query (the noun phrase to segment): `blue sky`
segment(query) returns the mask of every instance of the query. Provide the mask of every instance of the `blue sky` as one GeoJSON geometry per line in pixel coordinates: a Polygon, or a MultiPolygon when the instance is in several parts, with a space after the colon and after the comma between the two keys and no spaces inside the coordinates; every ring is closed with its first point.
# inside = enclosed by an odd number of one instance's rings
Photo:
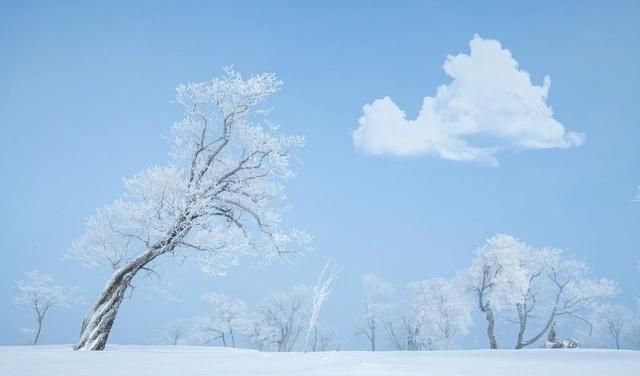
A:
{"type": "MultiPolygon", "coordinates": [[[[165,277],[182,301],[176,304],[160,297],[148,298],[144,293],[125,303],[111,338],[116,343],[144,342],[166,320],[198,314],[203,308],[197,297],[205,291],[218,291],[245,299],[255,308],[269,291],[312,282],[328,258],[343,268],[323,319],[343,329],[344,344],[362,346],[349,331],[356,316],[360,276],[372,271],[402,288],[407,282],[437,276],[451,276],[469,264],[472,251],[497,232],[511,233],[529,244],[561,247],[589,262],[595,275],[615,278],[623,291],[618,299],[629,304],[640,291],[637,264],[640,254],[640,203],[631,202],[640,183],[640,133],[638,107],[640,80],[640,5],[636,2],[537,2],[533,4],[502,2],[316,2],[172,2],[46,3],[1,1],[0,6],[0,166],[3,176],[0,188],[0,253],[0,345],[24,342],[18,328],[29,325],[28,316],[9,304],[22,273],[36,268],[54,275],[62,283],[80,285],[88,303],[93,301],[108,275],[108,270],[86,269],[76,262],[63,260],[64,253],[83,230],[83,219],[122,193],[121,179],[145,167],[168,161],[168,146],[163,137],[181,116],[179,105],[172,103],[177,83],[208,80],[231,64],[245,74],[273,71],[285,82],[283,91],[273,98],[274,118],[289,133],[306,135],[307,143],[294,167],[299,174],[287,191],[292,208],[286,220],[315,234],[315,252],[297,265],[277,263],[264,267],[249,258],[223,278],[206,276],[187,266],[165,277]],[[432,155],[374,156],[354,148],[352,136],[365,105],[388,95],[411,119],[416,117],[425,96],[434,96],[437,87],[452,81],[441,68],[448,54],[469,53],[469,42],[475,34],[500,41],[538,86],[548,74],[552,81],[547,102],[566,129],[587,135],[582,146],[566,149],[501,151],[498,167],[445,160],[432,155]]],[[[74,342],[87,305],[52,313],[42,343],[74,342]]],[[[485,345],[481,330],[464,340],[468,346],[485,345]]]]}

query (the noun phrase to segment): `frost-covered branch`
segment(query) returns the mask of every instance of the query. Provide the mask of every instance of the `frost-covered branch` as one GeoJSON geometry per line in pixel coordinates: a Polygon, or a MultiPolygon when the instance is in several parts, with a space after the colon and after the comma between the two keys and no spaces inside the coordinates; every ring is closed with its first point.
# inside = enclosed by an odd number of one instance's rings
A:
{"type": "MultiPolygon", "coordinates": [[[[305,351],[308,350],[310,336],[313,330],[315,335],[314,338],[317,338],[317,323],[320,310],[322,306],[328,298],[331,288],[331,286],[337,277],[339,272],[335,266],[331,266],[329,261],[327,262],[319,275],[315,284],[311,290],[311,311],[305,339],[305,351]]],[[[317,346],[313,346],[314,350],[317,346]]]]}

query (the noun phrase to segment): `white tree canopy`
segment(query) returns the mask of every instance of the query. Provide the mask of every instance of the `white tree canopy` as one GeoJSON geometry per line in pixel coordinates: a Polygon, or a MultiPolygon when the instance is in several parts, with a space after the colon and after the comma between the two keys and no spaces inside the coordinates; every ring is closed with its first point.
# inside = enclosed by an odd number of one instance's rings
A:
{"type": "Polygon", "coordinates": [[[54,278],[49,274],[42,273],[37,270],[25,273],[26,279],[17,282],[17,287],[20,293],[13,298],[13,303],[20,308],[28,308],[38,310],[42,312],[56,305],[67,306],[77,302],[77,288],[55,284],[54,278]]]}
{"type": "Polygon", "coordinates": [[[155,245],[164,241],[177,228],[188,228],[176,242],[173,252],[185,255],[194,255],[203,271],[215,274],[223,273],[229,266],[237,263],[239,255],[260,253],[268,257],[275,255],[286,256],[308,248],[312,238],[306,233],[296,229],[286,232],[280,229],[282,209],[276,204],[284,197],[283,183],[295,175],[289,168],[290,155],[305,142],[302,137],[278,135],[278,127],[267,120],[268,110],[260,108],[260,104],[280,89],[281,83],[273,73],[261,74],[245,79],[238,73],[229,68],[223,77],[206,82],[181,85],[177,88],[177,101],[185,110],[184,119],[173,126],[171,161],[167,166],[154,166],[124,180],[125,195],[100,209],[88,219],[86,233],[74,242],[68,255],[90,266],[104,265],[117,269],[127,264],[155,245]]]}
{"type": "Polygon", "coordinates": [[[499,234],[487,239],[485,246],[477,249],[469,271],[470,282],[473,289],[478,293],[483,295],[483,302],[495,310],[509,308],[520,301],[527,287],[527,271],[521,263],[530,248],[512,236],[504,234],[499,234]]]}

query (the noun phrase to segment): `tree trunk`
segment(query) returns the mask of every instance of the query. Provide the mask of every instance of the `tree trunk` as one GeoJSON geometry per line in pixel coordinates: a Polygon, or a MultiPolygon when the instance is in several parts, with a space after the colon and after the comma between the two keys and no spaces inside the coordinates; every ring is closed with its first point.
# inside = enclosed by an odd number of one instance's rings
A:
{"type": "Polygon", "coordinates": [[[371,351],[376,351],[376,330],[374,326],[371,333],[371,351]]]}
{"type": "Polygon", "coordinates": [[[485,315],[488,325],[487,330],[487,334],[489,339],[490,345],[490,349],[498,349],[497,340],[496,341],[495,330],[495,318],[492,309],[486,306],[485,311],[485,315]]]}
{"type": "Polygon", "coordinates": [[[229,330],[229,334],[231,341],[232,347],[234,348],[236,347],[234,335],[232,327],[230,325],[229,330]]]}
{"type": "Polygon", "coordinates": [[[314,335],[312,345],[312,351],[315,352],[316,352],[317,348],[317,343],[318,331],[317,326],[314,326],[314,335]]]}
{"type": "Polygon", "coordinates": [[[97,302],[89,312],[83,322],[81,333],[78,343],[74,346],[74,350],[104,350],[107,340],[121,304],[124,298],[125,294],[137,272],[156,257],[165,252],[158,252],[157,250],[151,249],[132,261],[127,265],[115,271],[113,275],[106,285],[97,302]]]}
{"type": "Polygon", "coordinates": [[[105,348],[107,340],[121,304],[132,280],[138,272],[157,257],[174,250],[179,241],[189,232],[191,221],[196,217],[187,211],[178,219],[176,224],[168,234],[166,238],[158,242],[128,264],[115,271],[106,285],[97,302],[89,312],[83,322],[79,342],[74,346],[74,350],[96,350],[100,351],[105,348]]]}
{"type": "Polygon", "coordinates": [[[35,335],[33,340],[32,345],[37,345],[38,342],[41,334],[43,319],[45,318],[42,316],[38,315],[37,323],[37,327],[35,335]]]}
{"type": "Polygon", "coordinates": [[[519,329],[515,349],[521,349],[524,345],[524,334],[526,330],[528,314],[520,305],[516,308],[518,309],[519,319],[519,329]]]}
{"type": "Polygon", "coordinates": [[[479,310],[486,314],[484,315],[488,325],[487,328],[487,333],[490,344],[491,349],[498,349],[497,341],[495,335],[495,319],[494,314],[489,302],[484,303],[484,295],[488,288],[487,281],[488,271],[489,270],[485,268],[483,275],[482,287],[477,291],[478,303],[479,310]]]}

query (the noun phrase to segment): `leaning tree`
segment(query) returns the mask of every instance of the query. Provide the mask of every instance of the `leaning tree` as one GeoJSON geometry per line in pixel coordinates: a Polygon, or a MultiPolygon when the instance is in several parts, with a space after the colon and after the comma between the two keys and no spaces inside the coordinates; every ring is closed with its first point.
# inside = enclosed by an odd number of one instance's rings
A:
{"type": "Polygon", "coordinates": [[[149,168],[124,181],[126,193],[120,198],[101,208],[88,220],[86,233],[73,243],[69,256],[80,260],[87,266],[105,265],[113,268],[113,273],[96,302],[84,319],[79,340],[74,349],[103,350],[120,306],[135,276],[141,272],[151,270],[161,256],[175,255],[196,260],[204,272],[220,274],[228,267],[237,263],[240,255],[289,256],[303,251],[310,246],[311,238],[305,232],[295,229],[285,232],[280,229],[280,209],[276,203],[284,198],[283,183],[294,175],[288,166],[292,153],[303,145],[303,137],[282,135],[278,131],[278,127],[267,120],[268,109],[261,107],[265,100],[280,89],[281,83],[273,73],[261,74],[246,79],[229,67],[223,76],[207,82],[180,85],[177,89],[177,102],[184,107],[184,119],[173,126],[171,160],[166,166],[149,168]]]}

